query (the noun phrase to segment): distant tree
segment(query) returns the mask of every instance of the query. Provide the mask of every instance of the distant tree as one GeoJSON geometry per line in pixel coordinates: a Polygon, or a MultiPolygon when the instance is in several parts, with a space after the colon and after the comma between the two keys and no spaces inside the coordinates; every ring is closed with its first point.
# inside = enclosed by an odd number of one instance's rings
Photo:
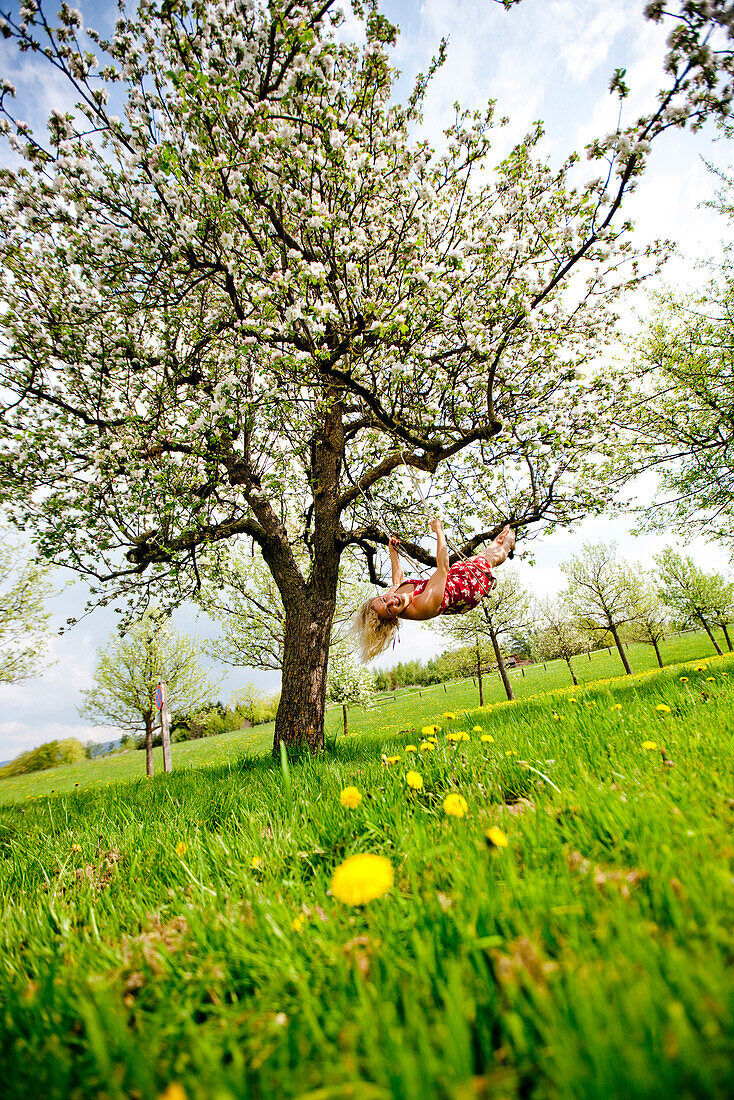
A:
{"type": "Polygon", "coordinates": [[[569,616],[567,600],[560,597],[555,600],[547,599],[538,601],[537,614],[540,624],[540,628],[531,641],[531,653],[534,659],[540,661],[562,659],[566,662],[574,685],[579,684],[571,662],[572,657],[588,650],[590,643],[589,635],[581,626],[577,620],[569,616]]]}
{"type": "Polygon", "coordinates": [[[588,630],[598,635],[610,635],[617,649],[626,673],[631,676],[631,669],[619,631],[622,626],[633,621],[635,614],[631,599],[629,566],[617,559],[614,544],[594,544],[586,543],[579,555],[571,559],[561,567],[569,580],[569,606],[572,612],[585,626],[588,630]]]}
{"type": "Polygon", "coordinates": [[[232,697],[232,707],[234,712],[253,725],[257,725],[274,720],[277,710],[279,696],[277,692],[268,694],[259,689],[253,683],[248,683],[236,690],[232,697]]]}
{"type": "Polygon", "coordinates": [[[16,683],[37,674],[48,638],[47,627],[49,614],[44,607],[44,600],[50,590],[46,571],[36,563],[27,559],[21,550],[9,540],[7,535],[0,534],[0,575],[2,582],[0,589],[0,683],[16,683]]]}
{"type": "Polygon", "coordinates": [[[80,762],[85,759],[85,751],[83,746],[76,738],[69,738],[61,741],[54,740],[21,753],[0,770],[0,778],[7,778],[80,762]]]}
{"type": "MultiPolygon", "coordinates": [[[[656,497],[642,509],[651,528],[666,529],[672,526],[701,529],[708,536],[734,543],[734,427],[731,414],[734,404],[734,247],[730,243],[724,250],[723,261],[716,263],[716,274],[703,292],[683,297],[674,291],[662,293],[631,358],[616,380],[616,417],[625,445],[612,454],[610,476],[626,480],[644,470],[655,469],[660,483],[656,497]]],[[[716,172],[724,185],[710,205],[721,212],[734,226],[734,176],[716,172]]]]}
{"type": "Polygon", "coordinates": [[[475,674],[477,678],[480,706],[484,706],[483,689],[483,671],[487,671],[489,666],[487,661],[483,659],[483,646],[484,636],[476,609],[463,622],[454,623],[447,618],[441,625],[445,626],[444,633],[457,640],[465,642],[465,646],[460,650],[442,654],[443,661],[452,663],[455,670],[454,675],[460,675],[468,672],[466,658],[469,654],[471,673],[475,674]]]}
{"type": "Polygon", "coordinates": [[[657,588],[650,580],[638,574],[637,576],[630,575],[628,581],[631,604],[635,616],[631,624],[631,637],[653,647],[659,667],[663,668],[663,662],[659,647],[662,640],[669,634],[671,629],[670,616],[657,588]]]}
{"type": "Polygon", "coordinates": [[[327,700],[342,705],[343,717],[343,732],[346,737],[348,731],[348,705],[353,704],[365,705],[374,690],[374,677],[366,668],[355,660],[350,653],[342,648],[334,648],[330,654],[327,687],[327,700]]]}
{"type": "Polygon", "coordinates": [[[716,624],[722,631],[730,653],[733,648],[727,627],[732,621],[734,609],[734,595],[733,586],[722,578],[718,578],[723,584],[725,589],[721,592],[715,592],[713,616],[716,624]]]}
{"type": "MultiPolygon", "coordinates": [[[[666,548],[656,559],[660,573],[660,596],[664,604],[674,612],[682,622],[698,622],[705,629],[717,653],[723,653],[711,629],[711,624],[729,621],[730,610],[734,601],[734,586],[718,573],[707,574],[697,566],[691,557],[684,557],[671,548],[666,548]]],[[[731,643],[725,630],[725,635],[730,650],[731,643]]]]}
{"type": "MultiPolygon", "coordinates": [[[[516,574],[511,569],[503,570],[495,588],[490,591],[473,611],[464,614],[441,617],[438,621],[440,629],[445,635],[474,648],[478,659],[477,672],[481,676],[481,644],[488,639],[491,644],[507,698],[513,700],[514,694],[507,672],[500,642],[502,638],[521,629],[530,620],[530,601],[528,593],[522,587],[516,574]]],[[[480,679],[480,699],[482,691],[480,679]]]]}
{"type": "Polygon", "coordinates": [[[80,709],[81,716],[94,721],[100,719],[127,731],[144,731],[146,752],[146,774],[153,775],[153,730],[155,715],[155,693],[158,682],[163,681],[167,684],[168,706],[171,711],[190,711],[201,707],[212,698],[216,690],[198,664],[199,646],[195,640],[173,630],[166,616],[155,610],[150,610],[122,636],[116,639],[105,649],[100,651],[92,688],[83,693],[84,701],[80,709]]]}
{"type": "MultiPolygon", "coordinates": [[[[285,639],[285,613],[281,596],[272,574],[248,540],[240,540],[236,546],[220,548],[210,553],[202,569],[202,586],[197,595],[197,603],[221,627],[221,636],[205,643],[206,652],[218,661],[237,667],[282,670],[285,639]]],[[[341,638],[356,606],[366,597],[371,588],[355,576],[354,569],[349,567],[350,558],[345,554],[340,572],[331,637],[332,644],[341,638]]],[[[305,562],[299,563],[305,570],[305,562]]]]}

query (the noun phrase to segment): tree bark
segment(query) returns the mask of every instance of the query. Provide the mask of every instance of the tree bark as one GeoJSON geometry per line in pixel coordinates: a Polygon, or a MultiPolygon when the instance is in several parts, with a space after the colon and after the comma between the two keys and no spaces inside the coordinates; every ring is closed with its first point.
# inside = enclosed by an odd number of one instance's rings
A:
{"type": "Polygon", "coordinates": [[[479,703],[480,707],[483,707],[483,688],[481,664],[481,656],[478,645],[477,647],[477,673],[479,696],[479,703]]]}
{"type": "Polygon", "coordinates": [[[578,686],[578,681],[576,677],[575,673],[573,669],[570,657],[566,657],[565,659],[571,675],[574,686],[578,686]]]}
{"type": "Polygon", "coordinates": [[[702,613],[698,612],[697,616],[704,627],[718,655],[722,655],[722,651],[717,642],[706,619],[702,613]]]}
{"type": "Polygon", "coordinates": [[[657,641],[655,639],[651,639],[658,663],[661,669],[664,667],[657,641]]]}
{"type": "Polygon", "coordinates": [[[144,713],[146,750],[146,776],[153,776],[154,772],[153,761],[153,731],[154,721],[152,711],[144,713]]]}
{"type": "Polygon", "coordinates": [[[279,758],[281,743],[288,747],[305,746],[313,754],[322,753],[325,747],[324,727],[329,646],[336,601],[340,557],[342,546],[339,522],[340,508],[338,496],[344,447],[343,411],[337,390],[325,394],[322,424],[311,441],[309,474],[312,494],[313,533],[309,545],[311,560],[311,574],[306,581],[294,556],[287,528],[270,506],[260,505],[255,496],[256,514],[266,533],[261,542],[263,556],[279,589],[285,612],[281,696],[275,723],[273,755],[279,758]]]}
{"type": "Polygon", "coordinates": [[[628,660],[624,650],[624,647],[619,636],[615,625],[610,622],[609,628],[622,661],[626,674],[631,675],[632,671],[628,660]]]}
{"type": "Polygon", "coordinates": [[[298,608],[286,610],[281,696],[276,717],[273,750],[273,755],[279,758],[281,741],[288,747],[303,743],[313,755],[322,752],[325,746],[324,730],[329,642],[335,602],[313,598],[302,602],[298,608]]]}
{"type": "Polygon", "coordinates": [[[720,620],[719,624],[720,628],[721,628],[725,638],[729,652],[732,652],[732,644],[728,632],[726,628],[726,623],[720,620]]]}
{"type": "Polygon", "coordinates": [[[513,700],[515,697],[509,679],[495,631],[489,625],[489,633],[499,670],[508,700],[513,700]]]}

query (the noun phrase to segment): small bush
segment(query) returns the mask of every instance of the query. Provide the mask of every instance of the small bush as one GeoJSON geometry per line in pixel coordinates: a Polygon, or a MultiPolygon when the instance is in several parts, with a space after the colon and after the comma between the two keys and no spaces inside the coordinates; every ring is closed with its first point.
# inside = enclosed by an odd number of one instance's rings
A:
{"type": "Polygon", "coordinates": [[[77,739],[70,738],[60,741],[54,740],[22,753],[0,770],[0,778],[22,775],[63,765],[77,763],[85,759],[85,748],[77,739]]]}

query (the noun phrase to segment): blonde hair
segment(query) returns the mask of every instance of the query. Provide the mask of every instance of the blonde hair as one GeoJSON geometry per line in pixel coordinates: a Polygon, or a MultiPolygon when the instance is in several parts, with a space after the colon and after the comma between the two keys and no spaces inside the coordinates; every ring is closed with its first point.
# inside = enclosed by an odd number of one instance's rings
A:
{"type": "Polygon", "coordinates": [[[399,630],[398,619],[386,620],[381,619],[372,605],[375,597],[369,597],[360,607],[355,614],[352,621],[352,631],[361,659],[365,664],[377,656],[387,648],[399,630]]]}

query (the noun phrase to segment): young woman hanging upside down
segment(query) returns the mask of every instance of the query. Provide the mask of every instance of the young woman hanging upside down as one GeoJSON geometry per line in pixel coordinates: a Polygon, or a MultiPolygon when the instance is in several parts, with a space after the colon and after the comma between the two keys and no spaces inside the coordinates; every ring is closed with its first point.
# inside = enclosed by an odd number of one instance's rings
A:
{"type": "Polygon", "coordinates": [[[474,609],[494,584],[492,568],[504,562],[515,546],[515,535],[508,524],[487,548],[471,558],[449,565],[448,549],[441,521],[433,518],[430,525],[437,538],[437,569],[428,579],[405,579],[398,552],[399,540],[394,537],[388,540],[393,584],[384,594],[366,600],[355,614],[353,628],[363,661],[370,661],[387,647],[398,629],[398,619],[427,620],[441,614],[458,614],[474,609]]]}

